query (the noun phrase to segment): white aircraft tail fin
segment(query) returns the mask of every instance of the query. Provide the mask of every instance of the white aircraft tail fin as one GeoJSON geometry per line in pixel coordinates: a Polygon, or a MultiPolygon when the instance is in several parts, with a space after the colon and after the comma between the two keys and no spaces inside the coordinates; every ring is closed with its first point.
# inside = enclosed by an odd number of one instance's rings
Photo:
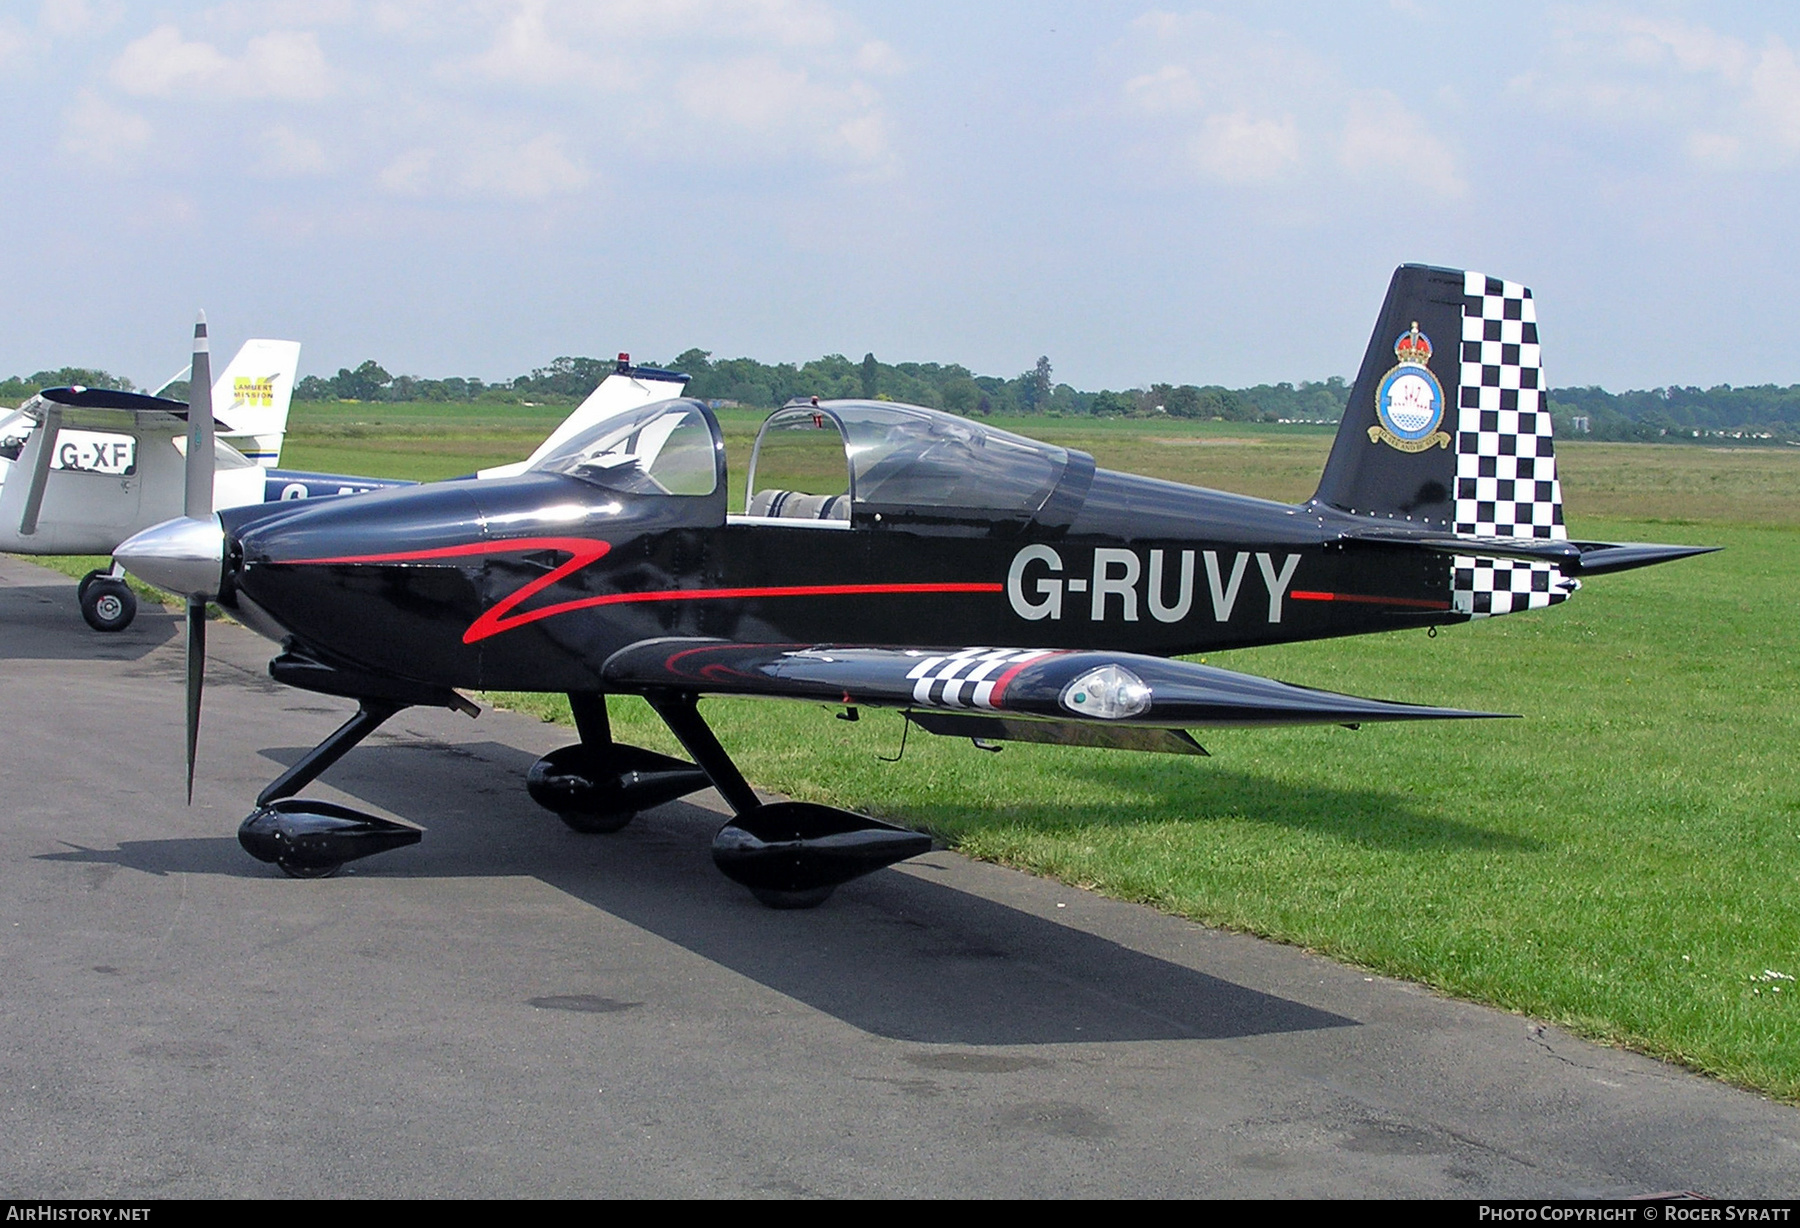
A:
{"type": "Polygon", "coordinates": [[[632,366],[628,354],[620,353],[615,369],[534,451],[526,460],[481,470],[476,475],[483,479],[510,477],[522,473],[576,434],[624,410],[680,396],[688,380],[686,375],[655,368],[632,366]]]}
{"type": "Polygon", "coordinates": [[[256,339],[246,341],[213,386],[214,417],[228,428],[222,434],[234,440],[238,449],[265,469],[278,464],[297,373],[300,343],[291,341],[256,339]]]}

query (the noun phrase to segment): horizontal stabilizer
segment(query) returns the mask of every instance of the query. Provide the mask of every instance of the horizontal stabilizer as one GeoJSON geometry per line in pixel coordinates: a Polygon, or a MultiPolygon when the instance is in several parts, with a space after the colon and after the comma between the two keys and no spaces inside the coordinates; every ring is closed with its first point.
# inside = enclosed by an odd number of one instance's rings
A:
{"type": "Polygon", "coordinates": [[[1199,664],[1128,653],[1034,649],[947,648],[933,649],[822,645],[739,645],[717,640],[670,638],[639,642],[611,656],[602,669],[609,686],[800,699],[855,705],[1001,714],[1104,725],[1172,728],[1258,726],[1491,717],[1503,714],[1395,703],[1311,689],[1199,664]]]}
{"type": "Polygon", "coordinates": [[[1619,543],[1577,542],[1581,552],[1580,569],[1583,574],[1602,574],[1632,569],[1718,551],[1718,547],[1637,543],[1619,543]]]}
{"type": "Polygon", "coordinates": [[[1571,572],[1580,569],[1580,551],[1574,542],[1553,539],[1478,537],[1393,526],[1358,525],[1339,534],[1339,541],[1362,541],[1386,544],[1410,545],[1429,552],[1445,555],[1511,559],[1549,563],[1571,572]]]}
{"type": "Polygon", "coordinates": [[[1338,540],[1410,545],[1441,555],[1510,559],[1551,564],[1567,575],[1592,575],[1626,570],[1717,551],[1717,547],[1631,543],[1580,542],[1560,539],[1476,537],[1396,526],[1356,525],[1341,533],[1338,540]]]}

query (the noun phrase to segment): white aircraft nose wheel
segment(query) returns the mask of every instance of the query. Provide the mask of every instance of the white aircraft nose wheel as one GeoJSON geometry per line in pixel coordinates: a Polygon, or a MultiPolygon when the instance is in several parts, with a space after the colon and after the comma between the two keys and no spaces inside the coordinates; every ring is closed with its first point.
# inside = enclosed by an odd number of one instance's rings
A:
{"type": "Polygon", "coordinates": [[[81,608],[84,619],[93,629],[103,632],[116,632],[124,630],[134,620],[137,609],[136,597],[124,582],[107,576],[103,576],[90,581],[81,595],[81,608]]]}

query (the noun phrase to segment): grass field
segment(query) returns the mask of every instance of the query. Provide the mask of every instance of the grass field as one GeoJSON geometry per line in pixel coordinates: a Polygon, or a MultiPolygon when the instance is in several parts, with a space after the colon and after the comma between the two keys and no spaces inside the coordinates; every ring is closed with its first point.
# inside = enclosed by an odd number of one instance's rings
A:
{"type": "MultiPolygon", "coordinates": [[[[716,701],[707,706],[722,739],[758,786],[925,826],[964,851],[1213,923],[1273,937],[1652,1053],[1792,1101],[1800,1099],[1800,866],[1799,624],[1794,578],[1800,566],[1800,451],[1572,443],[1558,445],[1571,530],[1578,537],[1722,544],[1724,553],[1594,581],[1557,609],[1446,629],[1216,654],[1209,663],[1358,694],[1523,713],[1517,721],[1266,731],[1199,731],[1210,760],[1016,744],[993,756],[962,742],[913,735],[901,764],[878,762],[899,746],[899,716],[872,712],[853,725],[809,705],[716,701]]],[[[1093,452],[1103,465],[1287,500],[1309,495],[1331,441],[1330,430],[1214,424],[1041,421],[999,424],[1093,452]]],[[[523,455],[563,411],[495,425],[435,408],[377,419],[338,407],[321,423],[303,406],[284,462],[293,466],[438,477],[523,455]]],[[[675,743],[638,700],[613,701],[620,737],[668,751],[675,743]]],[[[742,468],[758,415],[726,414],[731,461],[742,468]]],[[[560,698],[498,697],[510,705],[567,718],[560,698]]]]}

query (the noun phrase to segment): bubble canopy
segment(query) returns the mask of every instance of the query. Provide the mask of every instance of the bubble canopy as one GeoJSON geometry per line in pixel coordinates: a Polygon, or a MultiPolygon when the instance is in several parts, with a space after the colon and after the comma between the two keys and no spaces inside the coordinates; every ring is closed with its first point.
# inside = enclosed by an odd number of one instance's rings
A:
{"type": "Polygon", "coordinates": [[[833,431],[840,436],[848,465],[849,495],[859,511],[921,511],[1012,519],[1033,517],[1054,492],[1071,460],[1067,450],[937,411],[897,403],[873,401],[834,401],[815,404],[794,404],[777,411],[764,423],[752,462],[748,489],[755,492],[762,483],[756,469],[771,441],[793,431],[833,431]]]}
{"type": "MultiPolygon", "coordinates": [[[[768,416],[759,432],[748,472],[747,497],[760,519],[759,498],[805,492],[811,498],[788,502],[784,515],[807,514],[874,524],[912,519],[1016,523],[1030,520],[1044,509],[1075,462],[1091,473],[1091,457],[942,412],[894,402],[848,401],[792,404],[768,416]],[[757,494],[774,479],[784,489],[757,494]]],[[[683,398],[633,408],[584,429],[533,465],[532,472],[558,474],[629,495],[711,496],[724,486],[723,443],[716,420],[702,402],[683,398]]]]}

